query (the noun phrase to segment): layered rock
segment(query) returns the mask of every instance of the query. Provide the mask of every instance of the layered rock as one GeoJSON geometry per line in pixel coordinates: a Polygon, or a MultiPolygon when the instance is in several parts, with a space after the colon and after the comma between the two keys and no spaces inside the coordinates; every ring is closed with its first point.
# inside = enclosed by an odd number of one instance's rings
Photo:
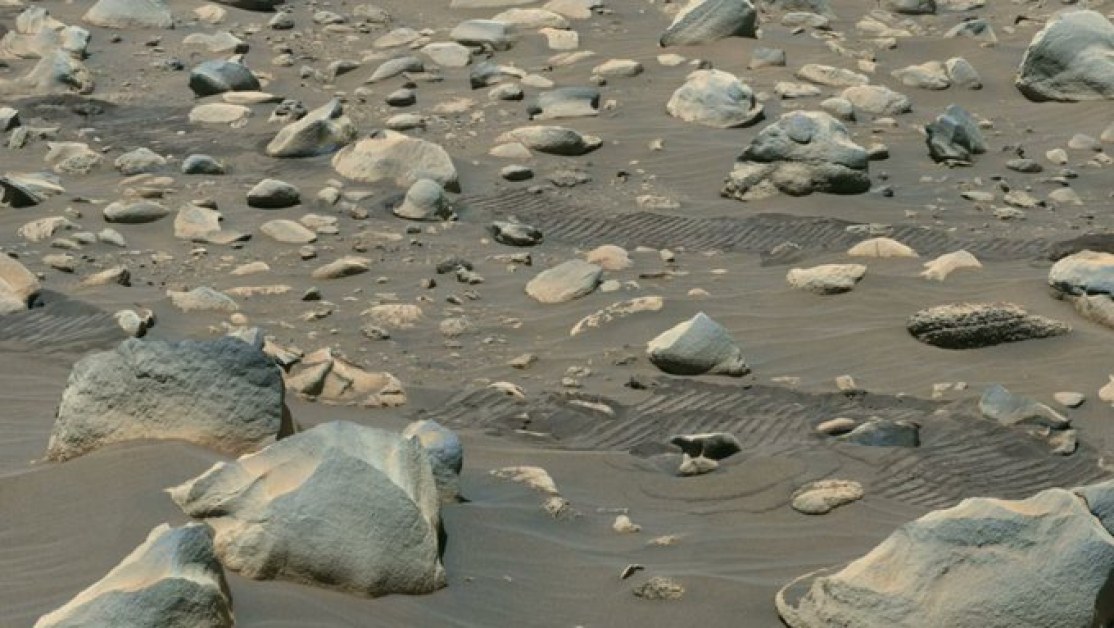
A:
{"type": "Polygon", "coordinates": [[[671,24],[659,38],[659,45],[663,47],[702,44],[733,36],[752,38],[756,36],[758,14],[751,0],[690,0],[689,4],[679,12],[671,24]]]}

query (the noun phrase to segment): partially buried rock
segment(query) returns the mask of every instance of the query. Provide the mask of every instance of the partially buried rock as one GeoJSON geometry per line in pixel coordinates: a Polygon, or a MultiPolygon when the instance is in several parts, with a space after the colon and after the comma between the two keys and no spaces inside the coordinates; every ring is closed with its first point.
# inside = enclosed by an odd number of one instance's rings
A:
{"type": "Polygon", "coordinates": [[[837,437],[839,441],[866,446],[881,447],[916,447],[920,446],[919,425],[911,421],[879,419],[871,419],[858,425],[849,432],[837,437]]]}
{"type": "Polygon", "coordinates": [[[557,126],[531,126],[517,128],[498,137],[496,141],[500,143],[519,142],[530,149],[545,153],[564,156],[579,156],[595,150],[602,145],[602,140],[596,136],[583,135],[571,129],[557,126]]]}
{"type": "Polygon", "coordinates": [[[970,163],[974,155],[986,152],[987,146],[977,123],[967,111],[957,105],[953,104],[947,107],[944,114],[938,116],[934,122],[925,126],[926,140],[931,158],[938,162],[947,162],[970,163]]]}
{"type": "Polygon", "coordinates": [[[168,290],[167,294],[174,306],[185,312],[203,311],[234,312],[240,309],[238,305],[230,296],[209,287],[203,286],[187,291],[178,291],[168,290]]]}
{"type": "Polygon", "coordinates": [[[758,20],[758,13],[751,0],[690,0],[689,4],[679,12],[671,24],[659,38],[659,47],[702,44],[733,36],[755,38],[758,20]]]}
{"type": "Polygon", "coordinates": [[[152,28],[163,29],[172,28],[174,24],[174,19],[167,5],[161,0],[98,0],[84,15],[82,20],[93,25],[112,29],[152,28]]]}
{"type": "Polygon", "coordinates": [[[1070,427],[1070,420],[1046,405],[1013,393],[1001,385],[995,384],[985,390],[979,401],[979,410],[984,417],[995,420],[1008,427],[1021,424],[1046,426],[1055,429],[1062,429],[1070,427]]]}
{"type": "Polygon", "coordinates": [[[219,462],[202,475],[168,491],[187,515],[204,520],[214,532],[216,552],[225,566],[253,579],[284,579],[370,596],[429,593],[446,585],[445,572],[439,560],[439,498],[430,465],[417,443],[387,431],[340,421],[320,425],[283,440],[254,455],[232,462],[219,462]]]}
{"type": "Polygon", "coordinates": [[[181,439],[230,454],[240,454],[260,448],[284,435],[282,377],[272,361],[259,350],[233,337],[209,341],[125,340],[114,350],[87,355],[74,365],[61,399],[47,449],[47,460],[65,461],[112,443],[144,439],[181,439]]]}
{"type": "Polygon", "coordinates": [[[847,252],[848,256],[857,257],[884,258],[918,258],[917,252],[908,246],[890,238],[879,237],[865,240],[851,247],[847,252]]]}
{"type": "Polygon", "coordinates": [[[430,179],[421,179],[412,184],[400,203],[391,210],[393,214],[404,219],[420,221],[434,221],[447,220],[453,218],[455,214],[442,186],[437,182],[430,179]]]}
{"type": "Polygon", "coordinates": [[[315,233],[296,221],[282,219],[269,221],[260,226],[260,231],[264,234],[279,242],[291,244],[307,244],[316,241],[317,237],[315,233]]]}
{"type": "Polygon", "coordinates": [[[284,383],[290,391],[314,400],[332,404],[354,404],[366,407],[396,407],[406,404],[407,397],[400,381],[390,373],[369,371],[348,360],[341,354],[328,348],[324,348],[303,357],[297,369],[288,374],[284,383]]]}
{"type": "Polygon", "coordinates": [[[200,97],[214,95],[230,91],[260,91],[260,83],[253,73],[244,65],[236,62],[220,60],[202,62],[191,71],[189,79],[189,86],[196,96],[200,97]]]}
{"type": "Polygon", "coordinates": [[[864,496],[863,488],[859,483],[854,481],[829,479],[812,482],[803,486],[793,493],[791,500],[791,505],[793,509],[804,514],[817,515],[826,514],[839,507],[858,500],[864,496]]]}
{"type": "Polygon", "coordinates": [[[682,450],[682,461],[677,471],[682,475],[688,476],[706,473],[718,468],[718,461],[729,457],[741,451],[741,444],[733,434],[723,432],[681,435],[675,436],[669,441],[682,450]]]}
{"type": "Polygon", "coordinates": [[[294,185],[275,179],[265,179],[254,186],[247,194],[247,203],[250,207],[269,209],[276,209],[290,207],[300,203],[300,192],[294,185]]]}
{"type": "Polygon", "coordinates": [[[798,578],[776,594],[776,606],[783,621],[791,628],[824,628],[834,626],[873,628],[944,626],[952,628],[1014,628],[1018,626],[1064,627],[1104,625],[1110,618],[1103,605],[1114,563],[1114,519],[1114,485],[1108,482],[1070,490],[1054,487],[1022,501],[981,498],[966,499],[950,509],[935,511],[904,525],[866,555],[837,570],[821,570],[798,578]],[[1048,592],[1056,591],[1053,601],[1048,592]]]}
{"type": "Polygon", "coordinates": [[[791,269],[787,275],[787,281],[792,287],[823,295],[838,294],[851,291],[863,277],[867,270],[866,266],[855,264],[829,264],[806,269],[798,268],[791,269]]]}
{"type": "Polygon", "coordinates": [[[103,209],[103,216],[105,221],[111,223],[136,224],[148,223],[158,221],[170,214],[170,210],[164,206],[153,201],[141,201],[129,203],[123,201],[111,203],[103,209]]]}
{"type": "Polygon", "coordinates": [[[190,175],[221,175],[225,174],[225,168],[223,164],[211,156],[198,154],[194,154],[187,157],[182,163],[181,170],[183,174],[190,175]]]}
{"type": "Polygon", "coordinates": [[[118,156],[114,163],[115,168],[123,175],[128,176],[153,172],[157,171],[167,163],[167,159],[145,147],[141,147],[118,156]]]}
{"type": "Polygon", "coordinates": [[[764,106],[756,101],[753,92],[734,75],[724,71],[714,70],[697,70],[686,77],[685,84],[674,92],[665,106],[669,114],[682,120],[716,128],[726,128],[748,126],[762,119],[764,106]]]}
{"type": "Polygon", "coordinates": [[[1033,39],[1023,56],[1015,80],[1016,87],[1032,101],[1076,101],[1114,99],[1114,24],[1096,10],[1067,11],[1054,16],[1033,39]]]}
{"type": "Polygon", "coordinates": [[[26,310],[38,295],[41,289],[41,285],[37,276],[31,272],[18,261],[5,253],[0,253],[0,314],[6,314],[19,311],[26,310]]]}
{"type": "Polygon", "coordinates": [[[346,256],[322,266],[314,270],[311,275],[315,279],[335,279],[364,273],[369,271],[371,260],[367,258],[354,256],[346,256]]]}
{"type": "Polygon", "coordinates": [[[912,101],[906,96],[882,86],[867,85],[849,87],[842,92],[840,96],[850,102],[857,110],[874,115],[890,116],[905,113],[912,110],[912,101]]]}
{"type": "Polygon", "coordinates": [[[204,524],[190,523],[176,529],[162,523],[149,533],[147,539],[100,580],[79,593],[65,605],[39,619],[34,628],[56,628],[86,626],[114,626],[124,628],[158,627],[175,628],[230,628],[234,625],[229,589],[213,547],[212,532],[204,524]]]}
{"type": "Polygon", "coordinates": [[[785,113],[779,121],[764,128],[744,151],[729,174],[722,192],[724,196],[744,200],[766,198],[780,192],[796,196],[819,192],[850,194],[866,192],[871,185],[867,170],[869,161],[866,149],[852,142],[845,126],[825,112],[798,112],[785,113]]]}
{"type": "Polygon", "coordinates": [[[561,303],[585,296],[594,291],[601,281],[602,270],[599,266],[580,260],[569,260],[540,273],[527,283],[525,290],[528,295],[539,302],[549,304],[561,303]]]}
{"type": "Polygon", "coordinates": [[[1070,326],[1058,321],[1029,313],[1019,306],[1008,303],[981,304],[977,303],[959,303],[932,307],[915,313],[907,322],[908,332],[923,343],[947,349],[969,349],[986,347],[1004,343],[1058,336],[1071,332],[1070,326]]]}
{"type": "Polygon", "coordinates": [[[651,340],[647,345],[647,355],[652,363],[666,373],[677,375],[717,374],[738,377],[750,372],[739,347],[725,328],[701,312],[692,318],[673,327],[651,340]]]}
{"type": "Polygon", "coordinates": [[[944,254],[930,261],[924,263],[925,270],[920,275],[925,278],[930,280],[943,281],[953,272],[957,270],[982,268],[981,264],[975,256],[964,249],[950,253],[944,254]]]}
{"type": "Polygon", "coordinates": [[[402,433],[403,437],[417,441],[428,457],[442,502],[453,502],[460,501],[459,477],[463,466],[463,448],[460,440],[454,432],[432,420],[421,420],[410,423],[402,433]]]}
{"type": "Polygon", "coordinates": [[[516,28],[511,24],[495,20],[474,19],[459,23],[449,34],[450,38],[463,45],[480,46],[487,46],[497,51],[509,50],[517,39],[516,28]]]}
{"type": "Polygon", "coordinates": [[[590,87],[564,87],[540,93],[535,100],[528,105],[527,111],[532,119],[552,119],[594,116],[598,114],[600,94],[598,89],[590,87]]]}
{"type": "Polygon", "coordinates": [[[288,158],[299,158],[330,154],[353,142],[356,136],[356,128],[352,121],[346,116],[339,100],[335,99],[310,112],[300,119],[284,127],[266,147],[266,154],[273,157],[288,158]]]}
{"type": "Polygon", "coordinates": [[[581,319],[570,331],[570,336],[575,336],[600,327],[605,324],[622,319],[637,313],[658,311],[662,309],[664,301],[661,296],[644,296],[612,304],[600,310],[581,319]]]}
{"type": "Polygon", "coordinates": [[[503,221],[496,221],[488,228],[496,242],[510,246],[525,247],[534,246],[541,243],[544,237],[540,230],[532,226],[517,222],[503,221]]]}
{"type": "Polygon", "coordinates": [[[659,576],[655,576],[639,586],[633,588],[632,592],[637,597],[649,600],[677,600],[684,596],[685,589],[681,584],[669,578],[659,576]]]}
{"type": "Polygon", "coordinates": [[[334,156],[332,163],[337,172],[348,178],[366,183],[377,183],[383,181],[390,181],[401,187],[408,187],[420,179],[432,179],[451,192],[460,192],[457,172],[447,152],[439,145],[392,131],[384,130],[343,149],[334,156]]]}

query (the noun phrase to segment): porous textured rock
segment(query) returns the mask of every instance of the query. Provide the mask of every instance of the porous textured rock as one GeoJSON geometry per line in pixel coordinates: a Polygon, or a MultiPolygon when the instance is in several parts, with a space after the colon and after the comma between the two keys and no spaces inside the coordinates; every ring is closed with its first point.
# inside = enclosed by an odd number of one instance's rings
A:
{"type": "Polygon", "coordinates": [[[679,12],[671,24],[659,38],[659,45],[663,47],[702,44],[733,36],[755,38],[759,14],[750,0],[690,0],[689,4],[679,12]]]}
{"type": "Polygon", "coordinates": [[[1054,487],[1019,502],[988,498],[970,498],[951,508],[932,512],[901,527],[870,552],[839,570],[822,570],[797,579],[778,592],[775,602],[780,616],[790,628],[821,628],[833,626],[854,626],[858,628],[910,628],[924,626],[947,626],[955,628],[1013,628],[1020,625],[1056,628],[1103,625],[1111,618],[1096,614],[1096,600],[1102,600],[1114,561],[1114,483],[1109,482],[1068,490],[1054,487]]]}
{"type": "Polygon", "coordinates": [[[865,493],[860,483],[852,481],[827,479],[809,483],[796,490],[791,498],[791,507],[795,510],[804,514],[817,515],[826,514],[836,508],[861,499],[865,493]]]}
{"type": "Polygon", "coordinates": [[[439,496],[430,463],[418,443],[387,431],[337,420],[314,427],[233,462],[220,462],[200,476],[168,491],[186,514],[204,520],[214,531],[216,553],[226,567],[253,579],[284,579],[371,596],[429,593],[446,585],[445,572],[439,560],[439,496]]]}
{"type": "Polygon", "coordinates": [[[259,350],[233,337],[207,341],[125,340],[114,350],[91,354],[78,361],[71,372],[58,409],[45,457],[57,461],[67,460],[112,443],[143,439],[183,439],[227,454],[240,454],[263,447],[284,433],[283,420],[284,391],[280,370],[259,350]]]}
{"type": "Polygon", "coordinates": [[[682,322],[649,341],[647,348],[647,356],[655,366],[667,373],[677,375],[719,374],[737,377],[745,375],[750,372],[740,348],[724,327],[701,312],[690,319],[682,322]]]}
{"type": "Polygon", "coordinates": [[[65,605],[39,619],[34,628],[76,628],[86,626],[112,626],[118,628],[230,628],[234,625],[231,598],[222,568],[214,552],[211,530],[202,524],[190,523],[174,529],[167,524],[156,526],[141,544],[100,580],[79,593],[65,605]]]}
{"type": "Polygon", "coordinates": [[[1071,327],[1065,323],[1029,313],[1019,306],[1008,303],[981,304],[977,303],[958,303],[938,306],[919,311],[909,318],[907,325],[908,332],[923,343],[947,349],[966,349],[986,347],[1004,343],[1058,336],[1071,332],[1071,327]]]}
{"type": "Polygon", "coordinates": [[[720,70],[696,70],[687,76],[684,84],[673,93],[666,106],[669,114],[684,121],[717,128],[726,128],[748,126],[762,119],[764,109],[762,104],[756,102],[753,92],[734,75],[720,70]]]}
{"type": "Polygon", "coordinates": [[[1098,11],[1084,10],[1063,12],[1053,17],[1040,32],[1036,34],[1023,56],[1015,81],[1017,87],[1028,99],[1036,101],[1076,101],[1114,99],[1114,25],[1098,11]]]}

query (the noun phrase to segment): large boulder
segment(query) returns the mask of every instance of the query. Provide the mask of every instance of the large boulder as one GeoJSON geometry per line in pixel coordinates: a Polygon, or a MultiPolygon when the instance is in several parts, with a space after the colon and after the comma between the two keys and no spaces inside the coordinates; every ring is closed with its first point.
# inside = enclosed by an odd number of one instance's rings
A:
{"type": "Polygon", "coordinates": [[[39,619],[34,628],[76,628],[98,626],[121,628],[230,628],[234,624],[229,591],[222,568],[214,552],[211,530],[202,524],[190,523],[175,529],[164,523],[151,531],[145,541],[127,556],[103,578],[79,593],[65,605],[39,619]]]}
{"type": "Polygon", "coordinates": [[[912,315],[907,322],[908,332],[922,342],[945,349],[966,349],[986,347],[1004,343],[1058,336],[1071,332],[1071,327],[1065,323],[1029,313],[1019,306],[1008,303],[956,303],[927,308],[912,315]]]}
{"type": "Polygon", "coordinates": [[[98,0],[83,16],[83,21],[100,27],[116,29],[149,28],[168,29],[174,26],[174,18],[166,4],[163,0],[98,0]]]}
{"type": "Polygon", "coordinates": [[[926,140],[931,158],[938,162],[951,162],[968,163],[972,161],[974,155],[987,152],[987,145],[976,121],[966,110],[952,103],[935,121],[925,126],[926,140]]]}
{"type": "Polygon", "coordinates": [[[695,71],[687,76],[684,84],[673,93],[666,106],[669,114],[684,121],[717,128],[727,128],[748,126],[762,119],[764,109],[762,104],[757,102],[751,89],[731,73],[713,69],[695,71]]]}
{"type": "Polygon", "coordinates": [[[1091,10],[1060,12],[1033,39],[1023,56],[1014,84],[1028,98],[1035,101],[1076,101],[1114,99],[1114,25],[1099,12],[1091,10]]]}
{"type": "Polygon", "coordinates": [[[724,327],[701,312],[664,332],[647,343],[647,356],[653,364],[666,373],[677,375],[719,374],[737,377],[745,375],[750,372],[741,350],[729,333],[724,327]]]}
{"type": "Polygon", "coordinates": [[[600,266],[576,259],[567,261],[541,272],[528,282],[525,287],[526,293],[538,302],[549,304],[561,303],[585,296],[594,291],[600,283],[603,270],[600,266]]]}
{"type": "Polygon", "coordinates": [[[418,443],[389,431],[338,421],[317,426],[236,461],[218,463],[202,475],[168,491],[186,514],[204,520],[214,531],[216,553],[226,567],[254,579],[286,579],[370,596],[429,593],[446,585],[445,573],[439,559],[439,496],[430,463],[418,443]]]}
{"type": "Polygon", "coordinates": [[[20,262],[6,254],[0,253],[0,314],[6,314],[27,309],[40,291],[41,286],[37,276],[26,268],[20,262]]]}
{"type": "Polygon", "coordinates": [[[1110,575],[1114,570],[1114,481],[1070,490],[1053,487],[1020,502],[988,498],[970,498],[951,508],[932,512],[901,527],[869,553],[837,571],[824,570],[801,577],[778,592],[775,602],[780,616],[790,628],[824,628],[843,625],[859,628],[908,628],[932,626],[955,628],[1015,628],[1019,626],[1061,628],[1110,625],[1110,611],[1096,612],[1096,602],[1106,597],[1110,575]]]}
{"type": "Polygon", "coordinates": [[[460,187],[457,172],[448,153],[440,145],[386,129],[343,149],[333,157],[332,164],[340,175],[363,183],[392,182],[401,187],[408,187],[420,179],[432,179],[449,191],[460,192],[460,187]]]}
{"type": "Polygon", "coordinates": [[[108,444],[139,439],[181,439],[234,455],[258,449],[283,435],[283,383],[280,371],[263,352],[233,337],[207,341],[124,340],[116,349],[87,355],[74,365],[63,393],[45,457],[57,461],[71,459],[108,444]]]}
{"type": "Polygon", "coordinates": [[[332,153],[354,141],[356,136],[356,128],[352,121],[346,116],[339,100],[334,99],[328,103],[310,112],[302,118],[284,127],[266,147],[266,154],[273,157],[287,158],[310,157],[332,153]]]}
{"type": "Polygon", "coordinates": [[[689,4],[679,12],[671,24],[659,38],[659,45],[663,47],[702,44],[733,36],[755,38],[759,14],[750,0],[690,0],[689,4]]]}
{"type": "Polygon", "coordinates": [[[780,192],[796,196],[819,192],[850,194],[866,192],[870,187],[867,150],[852,141],[845,126],[827,113],[814,111],[799,111],[785,114],[776,122],[762,129],[738,159],[733,170],[728,176],[722,192],[724,196],[744,200],[765,198],[780,192]]]}

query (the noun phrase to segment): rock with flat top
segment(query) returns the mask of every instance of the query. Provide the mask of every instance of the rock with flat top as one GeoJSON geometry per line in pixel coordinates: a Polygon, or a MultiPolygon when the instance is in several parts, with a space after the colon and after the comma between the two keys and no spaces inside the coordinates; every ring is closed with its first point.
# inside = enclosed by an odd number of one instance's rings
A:
{"type": "Polygon", "coordinates": [[[1071,327],[1061,322],[1029,313],[1019,306],[1008,303],[956,303],[929,308],[915,313],[907,322],[908,332],[923,343],[947,349],[963,349],[980,348],[1005,343],[1058,336],[1071,332],[1071,327]]]}
{"type": "Polygon", "coordinates": [[[539,302],[549,304],[561,303],[582,297],[594,291],[600,283],[603,269],[596,265],[580,260],[570,260],[541,272],[527,283],[525,290],[528,295],[539,302]]]}

